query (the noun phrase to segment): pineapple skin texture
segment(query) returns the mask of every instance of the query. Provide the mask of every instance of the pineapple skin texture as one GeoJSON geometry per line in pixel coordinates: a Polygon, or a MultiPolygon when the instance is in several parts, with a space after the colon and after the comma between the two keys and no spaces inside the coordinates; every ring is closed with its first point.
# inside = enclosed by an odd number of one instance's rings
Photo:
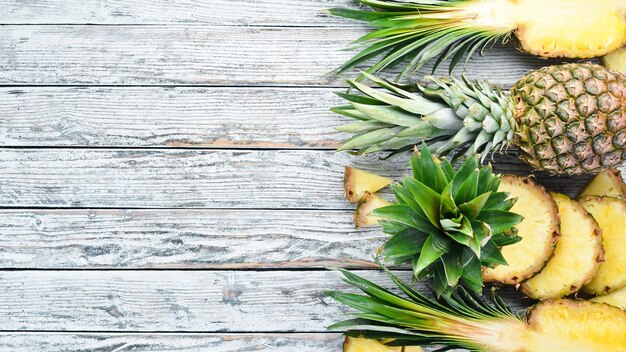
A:
{"type": "Polygon", "coordinates": [[[529,73],[515,84],[511,91],[511,96],[515,104],[515,117],[517,125],[515,143],[521,149],[520,157],[536,169],[556,174],[572,174],[595,173],[605,169],[619,167],[626,159],[626,76],[607,68],[589,63],[583,64],[568,64],[546,67],[529,73]]]}

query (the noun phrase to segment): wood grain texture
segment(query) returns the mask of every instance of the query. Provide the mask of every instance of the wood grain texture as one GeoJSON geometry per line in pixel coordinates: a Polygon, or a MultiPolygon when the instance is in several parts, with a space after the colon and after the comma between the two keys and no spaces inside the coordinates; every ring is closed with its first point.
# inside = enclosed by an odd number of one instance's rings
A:
{"type": "MultiPolygon", "coordinates": [[[[349,309],[326,296],[323,291],[348,289],[337,272],[325,271],[152,271],[0,271],[0,279],[3,284],[0,294],[0,330],[72,331],[93,332],[100,331],[193,332],[324,332],[329,324],[344,319],[349,309]]],[[[362,275],[384,286],[390,287],[390,282],[384,273],[377,271],[361,271],[362,275]]],[[[507,289],[505,298],[518,297],[517,293],[507,289]]],[[[397,273],[405,279],[410,279],[411,271],[397,273]]],[[[528,304],[528,300],[518,300],[517,308],[521,302],[528,304]]]]}
{"type": "MultiPolygon", "coordinates": [[[[342,79],[324,76],[347,60],[354,53],[340,50],[368,31],[364,28],[271,28],[184,26],[20,26],[4,25],[0,30],[0,84],[26,85],[277,85],[288,86],[319,85],[343,85],[342,79]]],[[[510,85],[528,71],[560,60],[548,61],[520,53],[512,46],[497,46],[484,57],[471,61],[466,68],[469,78],[488,79],[495,84],[510,85]]],[[[419,77],[431,71],[427,66],[414,77],[419,77]]],[[[446,74],[447,68],[443,64],[437,74],[446,74]]]]}
{"type": "Polygon", "coordinates": [[[371,255],[386,237],[378,228],[355,230],[351,211],[245,210],[35,210],[0,210],[0,268],[74,268],[79,269],[102,268],[191,268],[198,269],[233,268],[313,268],[329,267],[374,268],[371,255]]]}
{"type": "Polygon", "coordinates": [[[202,24],[226,26],[353,26],[358,23],[325,14],[324,10],[334,7],[356,8],[351,0],[241,0],[234,1],[230,0],[155,0],[149,1],[133,0],[31,0],[29,1],[0,1],[0,24],[155,24],[178,23],[187,25],[202,24]]]}
{"type": "MultiPolygon", "coordinates": [[[[95,208],[101,207],[126,208],[196,208],[349,209],[353,208],[343,198],[342,178],[344,166],[349,165],[389,177],[398,178],[408,172],[407,155],[381,161],[378,155],[356,157],[331,151],[283,150],[278,151],[250,150],[141,150],[127,149],[119,150],[97,149],[3,149],[0,153],[0,206],[10,207],[95,208]]],[[[589,176],[555,178],[538,172],[537,177],[548,189],[574,195],[589,181],[589,176]]],[[[532,169],[512,154],[508,156],[497,156],[494,161],[495,171],[528,175],[532,169]]]]}
{"type": "Polygon", "coordinates": [[[21,88],[0,88],[0,146],[88,146],[141,147],[294,148],[335,149],[339,141],[350,136],[335,131],[334,127],[346,122],[345,118],[329,111],[330,107],[343,104],[342,100],[333,93],[333,88],[164,88],[158,87],[150,88],[134,87],[120,88],[70,87],[25,87],[21,88]]]}
{"type": "Polygon", "coordinates": [[[278,334],[274,333],[258,334],[163,334],[87,333],[0,333],[0,352],[13,352],[18,351],[41,352],[59,351],[70,352],[84,352],[88,351],[109,352],[120,352],[124,351],[141,352],[169,352],[173,351],[192,352],[204,351],[219,352],[244,352],[255,351],[278,352],[319,352],[340,351],[344,337],[337,333],[300,333],[278,334]]]}

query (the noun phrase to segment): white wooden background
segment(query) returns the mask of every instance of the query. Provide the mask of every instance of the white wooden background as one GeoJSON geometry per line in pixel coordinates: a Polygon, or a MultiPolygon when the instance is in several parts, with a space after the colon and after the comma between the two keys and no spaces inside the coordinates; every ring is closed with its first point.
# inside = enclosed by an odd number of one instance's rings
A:
{"type": "MultiPolygon", "coordinates": [[[[371,253],[385,237],[376,228],[356,232],[351,223],[352,207],[341,198],[342,166],[351,165],[396,177],[405,172],[404,160],[385,162],[375,157],[357,158],[332,151],[345,136],[332,129],[344,120],[327,110],[340,101],[332,93],[343,88],[342,80],[323,76],[352,55],[340,50],[366,30],[358,24],[323,15],[325,8],[353,6],[348,0],[0,0],[0,351],[339,351],[343,337],[324,328],[348,311],[323,295],[322,290],[344,288],[336,273],[324,270],[328,266],[345,266],[382,280],[382,273],[372,270],[371,253]]],[[[467,65],[467,74],[508,87],[527,70],[551,63],[518,53],[514,46],[500,47],[467,65]]],[[[575,195],[586,178],[549,179],[538,175],[550,188],[575,195]]],[[[513,156],[496,157],[497,171],[527,174],[530,170],[513,156]]]]}

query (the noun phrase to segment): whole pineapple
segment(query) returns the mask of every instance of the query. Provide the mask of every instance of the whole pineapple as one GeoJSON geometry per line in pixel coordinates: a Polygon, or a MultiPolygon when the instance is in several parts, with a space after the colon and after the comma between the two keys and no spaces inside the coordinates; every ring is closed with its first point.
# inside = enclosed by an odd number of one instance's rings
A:
{"type": "Polygon", "coordinates": [[[520,157],[534,168],[556,174],[596,173],[602,170],[619,166],[626,160],[626,76],[607,68],[589,63],[550,66],[531,72],[516,83],[508,96],[486,82],[473,82],[451,78],[441,79],[426,77],[427,85],[399,85],[367,75],[384,90],[374,89],[355,81],[347,82],[364,95],[338,93],[351,103],[332,110],[360,121],[342,126],[337,130],[358,134],[342,145],[338,150],[359,149],[359,153],[409,150],[416,144],[425,141],[437,155],[469,155],[479,153],[484,158],[491,153],[515,145],[520,148],[520,157]]]}

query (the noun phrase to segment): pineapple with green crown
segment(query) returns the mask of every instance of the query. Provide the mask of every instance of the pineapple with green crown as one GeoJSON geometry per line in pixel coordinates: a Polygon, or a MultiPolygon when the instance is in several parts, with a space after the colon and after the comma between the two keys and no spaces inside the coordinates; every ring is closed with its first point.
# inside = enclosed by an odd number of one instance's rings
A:
{"type": "Polygon", "coordinates": [[[425,142],[436,155],[468,156],[477,152],[483,159],[490,154],[516,145],[520,150],[520,157],[534,168],[554,174],[572,174],[597,173],[602,170],[619,167],[626,159],[626,76],[608,68],[589,63],[550,66],[531,72],[518,81],[508,94],[484,82],[472,82],[466,79],[426,77],[426,84],[400,85],[365,74],[382,89],[375,89],[356,81],[347,82],[361,94],[337,93],[350,104],[333,108],[334,112],[353,118],[356,122],[337,127],[339,131],[356,134],[344,143],[338,150],[358,149],[360,154],[382,151],[400,152],[410,150],[417,144],[425,142]]]}

